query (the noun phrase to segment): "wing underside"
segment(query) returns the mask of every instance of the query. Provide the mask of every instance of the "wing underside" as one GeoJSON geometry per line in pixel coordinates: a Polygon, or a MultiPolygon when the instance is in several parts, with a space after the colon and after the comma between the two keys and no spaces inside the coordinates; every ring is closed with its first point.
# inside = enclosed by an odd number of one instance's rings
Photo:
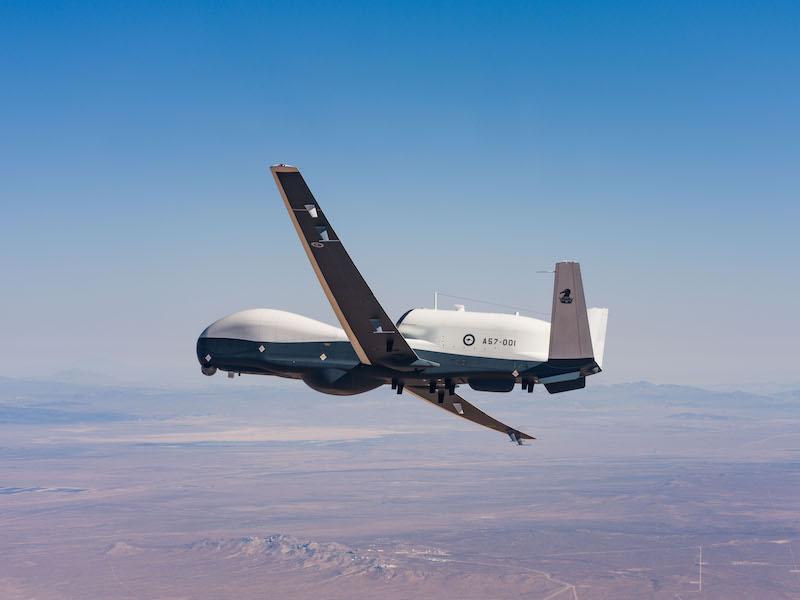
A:
{"type": "Polygon", "coordinates": [[[378,301],[351,259],[297,168],[283,165],[278,165],[271,168],[274,178],[302,244],[329,302],[363,364],[384,366],[400,370],[423,368],[433,364],[419,358],[399,332],[378,301]]]}
{"type": "Polygon", "coordinates": [[[523,440],[534,440],[535,438],[519,431],[495,419],[482,411],[456,394],[445,394],[439,403],[440,395],[437,391],[431,392],[428,387],[412,386],[407,386],[403,388],[416,396],[457,416],[510,436],[511,440],[521,445],[523,440]]]}

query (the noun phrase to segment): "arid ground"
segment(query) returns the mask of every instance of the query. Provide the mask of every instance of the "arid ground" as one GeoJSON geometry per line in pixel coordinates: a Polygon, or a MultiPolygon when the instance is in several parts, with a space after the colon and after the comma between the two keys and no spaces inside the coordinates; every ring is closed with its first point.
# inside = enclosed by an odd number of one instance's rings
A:
{"type": "Polygon", "coordinates": [[[398,397],[385,390],[348,398],[321,396],[291,382],[240,378],[190,390],[140,389],[50,381],[0,379],[0,599],[366,598],[508,599],[800,599],[800,393],[788,389],[765,392],[715,391],[643,383],[596,387],[572,395],[480,394],[466,390],[463,395],[539,439],[520,448],[499,435],[462,422],[411,397],[398,397]]]}

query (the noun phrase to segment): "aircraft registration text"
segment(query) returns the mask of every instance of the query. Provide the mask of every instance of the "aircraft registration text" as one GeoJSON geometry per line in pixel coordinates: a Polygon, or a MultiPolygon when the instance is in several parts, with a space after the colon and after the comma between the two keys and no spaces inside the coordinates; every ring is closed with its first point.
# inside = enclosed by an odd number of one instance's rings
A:
{"type": "Polygon", "coordinates": [[[486,345],[500,345],[505,346],[512,347],[516,345],[516,340],[508,338],[502,338],[484,337],[482,343],[486,345]]]}

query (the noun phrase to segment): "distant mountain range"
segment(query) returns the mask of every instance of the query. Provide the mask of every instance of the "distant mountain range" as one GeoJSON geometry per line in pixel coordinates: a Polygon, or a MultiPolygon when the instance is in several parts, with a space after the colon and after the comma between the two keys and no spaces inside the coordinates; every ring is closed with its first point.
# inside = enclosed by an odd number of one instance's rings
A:
{"type": "MultiPolygon", "coordinates": [[[[0,423],[15,424],[102,422],[149,419],[171,419],[189,416],[210,416],[241,418],[264,418],[275,424],[338,424],[344,419],[361,423],[416,424],[422,414],[425,421],[431,421],[431,415],[423,404],[410,397],[399,399],[387,388],[360,395],[345,397],[321,395],[294,381],[279,381],[241,377],[229,382],[211,382],[206,389],[150,388],[67,381],[51,378],[24,379],[0,377],[0,423]]],[[[719,419],[756,414],[778,413],[800,416],[800,388],[762,394],[739,390],[723,391],[671,384],[640,382],[590,386],[585,389],[551,396],[538,386],[533,396],[516,391],[505,394],[480,393],[465,389],[464,395],[479,405],[503,410],[510,415],[529,413],[533,406],[537,414],[566,414],[576,410],[597,412],[643,410],[657,410],[672,414],[673,419],[719,419]]]]}

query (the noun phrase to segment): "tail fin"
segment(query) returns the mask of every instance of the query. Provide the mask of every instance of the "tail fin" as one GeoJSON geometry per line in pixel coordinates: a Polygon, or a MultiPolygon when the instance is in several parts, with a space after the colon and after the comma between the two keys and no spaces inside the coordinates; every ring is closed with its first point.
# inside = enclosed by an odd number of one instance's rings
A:
{"type": "Polygon", "coordinates": [[[556,266],[550,335],[549,360],[568,360],[573,361],[577,359],[592,361],[594,356],[590,328],[579,263],[575,262],[558,262],[556,266]]]}

